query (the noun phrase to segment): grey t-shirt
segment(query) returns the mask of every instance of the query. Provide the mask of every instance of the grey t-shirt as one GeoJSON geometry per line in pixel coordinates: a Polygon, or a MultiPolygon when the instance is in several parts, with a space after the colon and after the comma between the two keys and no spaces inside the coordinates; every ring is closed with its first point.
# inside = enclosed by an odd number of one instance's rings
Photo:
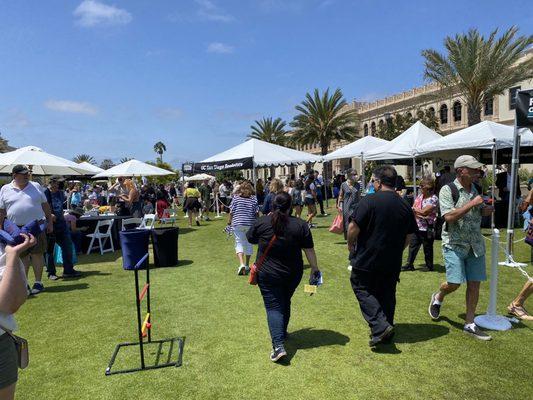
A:
{"type": "Polygon", "coordinates": [[[45,215],[41,205],[48,202],[45,195],[36,182],[29,182],[24,189],[18,189],[12,182],[3,186],[0,190],[0,209],[6,210],[7,219],[20,226],[35,220],[41,220],[45,219],[45,215]]]}

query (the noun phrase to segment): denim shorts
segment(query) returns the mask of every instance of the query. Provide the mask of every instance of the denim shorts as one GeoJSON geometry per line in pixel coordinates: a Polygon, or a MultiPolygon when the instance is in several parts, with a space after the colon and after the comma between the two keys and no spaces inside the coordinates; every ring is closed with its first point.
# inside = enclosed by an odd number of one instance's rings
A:
{"type": "Polygon", "coordinates": [[[486,274],[485,255],[483,255],[476,257],[471,248],[467,251],[460,249],[455,249],[453,250],[445,247],[443,250],[443,256],[445,264],[447,283],[460,284],[470,281],[486,281],[486,274]]]}

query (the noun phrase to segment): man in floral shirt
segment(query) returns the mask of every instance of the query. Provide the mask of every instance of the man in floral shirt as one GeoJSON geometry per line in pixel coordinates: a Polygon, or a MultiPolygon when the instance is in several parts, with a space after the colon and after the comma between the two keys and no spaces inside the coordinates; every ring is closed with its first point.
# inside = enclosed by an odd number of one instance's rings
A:
{"type": "Polygon", "coordinates": [[[466,299],[466,314],[464,332],[482,340],[491,340],[490,336],[478,328],[473,321],[479,296],[480,281],[486,281],[485,250],[484,240],[481,231],[481,220],[482,216],[490,215],[494,208],[484,205],[483,199],[477,191],[473,183],[479,178],[482,165],[472,156],[464,155],[457,158],[454,165],[456,172],[456,180],[442,188],[439,195],[440,209],[445,222],[442,235],[443,255],[446,271],[446,282],[440,285],[440,290],[432,295],[429,307],[429,313],[432,319],[437,320],[440,316],[440,309],[445,296],[457,290],[462,283],[467,282],[466,299]]]}

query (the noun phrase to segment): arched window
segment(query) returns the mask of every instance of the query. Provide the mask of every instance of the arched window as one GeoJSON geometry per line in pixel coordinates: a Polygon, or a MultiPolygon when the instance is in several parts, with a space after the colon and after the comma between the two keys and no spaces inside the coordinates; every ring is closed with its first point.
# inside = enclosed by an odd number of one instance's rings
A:
{"type": "Polygon", "coordinates": [[[380,130],[383,129],[384,123],[385,122],[381,119],[380,121],[379,119],[378,125],[380,130]]]}
{"type": "Polygon", "coordinates": [[[364,136],[368,136],[368,124],[364,124],[364,136]]]}
{"type": "Polygon", "coordinates": [[[493,98],[486,100],[484,104],[484,115],[488,116],[489,115],[493,115],[493,98]]]}
{"type": "Polygon", "coordinates": [[[413,116],[411,112],[407,112],[406,116],[409,120],[413,118],[413,116]]]}
{"type": "Polygon", "coordinates": [[[461,121],[462,113],[462,106],[460,102],[459,101],[455,101],[453,105],[453,116],[454,122],[459,122],[461,121]]]}
{"type": "Polygon", "coordinates": [[[429,107],[428,109],[428,113],[432,116],[436,115],[435,114],[435,110],[434,107],[429,107]]]}
{"type": "Polygon", "coordinates": [[[440,108],[440,120],[441,124],[445,124],[448,123],[448,108],[446,104],[442,104],[440,108]]]}
{"type": "Polygon", "coordinates": [[[377,123],[373,122],[371,124],[371,131],[372,135],[375,135],[376,131],[376,124],[377,123]]]}

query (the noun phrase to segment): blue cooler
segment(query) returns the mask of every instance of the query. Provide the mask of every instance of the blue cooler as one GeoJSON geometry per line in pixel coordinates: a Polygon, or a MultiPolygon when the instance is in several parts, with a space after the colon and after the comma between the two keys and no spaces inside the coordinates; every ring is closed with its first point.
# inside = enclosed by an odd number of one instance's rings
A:
{"type": "Polygon", "coordinates": [[[150,230],[144,229],[132,229],[119,232],[120,241],[122,249],[123,261],[123,268],[126,270],[145,269],[148,265],[148,256],[143,262],[138,265],[137,264],[147,255],[150,235],[150,230]]]}

